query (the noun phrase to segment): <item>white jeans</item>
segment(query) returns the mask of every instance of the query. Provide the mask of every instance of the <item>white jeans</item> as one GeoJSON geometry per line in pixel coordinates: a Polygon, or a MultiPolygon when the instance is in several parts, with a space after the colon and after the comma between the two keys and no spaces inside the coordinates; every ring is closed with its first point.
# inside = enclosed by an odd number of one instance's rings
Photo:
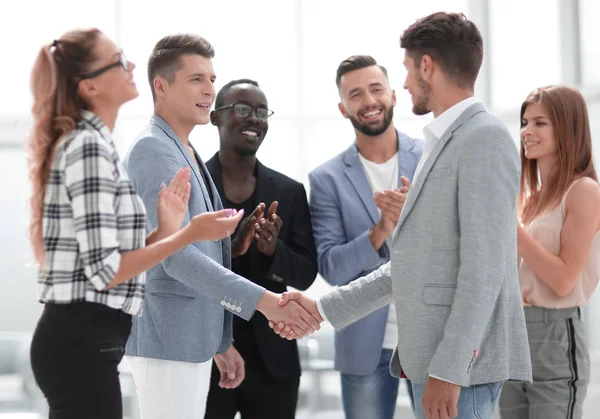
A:
{"type": "Polygon", "coordinates": [[[137,391],[140,409],[141,419],[204,419],[205,410],[210,383],[212,360],[202,363],[193,363],[127,356],[126,358],[130,365],[137,391]]]}

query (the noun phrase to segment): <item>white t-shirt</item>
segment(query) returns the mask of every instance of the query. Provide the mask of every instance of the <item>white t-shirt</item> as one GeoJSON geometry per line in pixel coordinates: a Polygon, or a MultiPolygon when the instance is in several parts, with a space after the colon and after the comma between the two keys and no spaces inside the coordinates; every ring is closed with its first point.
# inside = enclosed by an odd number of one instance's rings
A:
{"type": "MultiPolygon", "coordinates": [[[[369,183],[374,193],[387,189],[396,189],[398,186],[398,153],[384,163],[375,163],[366,159],[359,153],[359,158],[364,168],[369,183]]],[[[396,314],[395,306],[392,302],[389,306],[388,318],[385,331],[382,349],[395,349],[398,342],[396,314]]],[[[390,235],[386,240],[388,247],[392,248],[390,242],[392,235],[390,235]]]]}

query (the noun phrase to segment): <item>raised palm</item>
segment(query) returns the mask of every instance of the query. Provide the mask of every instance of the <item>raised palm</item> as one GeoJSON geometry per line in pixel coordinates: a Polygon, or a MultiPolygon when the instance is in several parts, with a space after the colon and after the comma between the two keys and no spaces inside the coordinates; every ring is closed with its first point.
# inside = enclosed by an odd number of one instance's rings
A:
{"type": "Polygon", "coordinates": [[[191,170],[187,167],[179,170],[172,179],[168,187],[163,184],[159,192],[157,206],[158,229],[167,236],[177,232],[181,227],[188,209],[188,204],[191,188],[189,181],[191,170]]]}

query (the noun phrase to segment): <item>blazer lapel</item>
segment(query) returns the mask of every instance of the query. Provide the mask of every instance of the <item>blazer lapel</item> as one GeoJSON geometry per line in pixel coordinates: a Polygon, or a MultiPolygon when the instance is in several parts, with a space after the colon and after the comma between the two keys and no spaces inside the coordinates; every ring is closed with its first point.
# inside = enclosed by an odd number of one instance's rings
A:
{"type": "MultiPolygon", "coordinates": [[[[223,206],[219,191],[207,167],[194,148],[195,157],[197,158],[202,171],[203,169],[208,185],[205,186],[210,189],[212,193],[213,201],[208,207],[208,211],[215,211],[223,209],[223,206]]],[[[231,237],[229,236],[221,240],[221,246],[223,257],[223,264],[227,269],[231,269],[231,237]]],[[[220,182],[221,186],[220,190],[224,191],[222,184],[222,177],[220,171],[220,165],[217,160],[218,169],[219,174],[216,181],[220,182]]]]}
{"type": "Polygon", "coordinates": [[[402,175],[411,176],[414,172],[418,164],[418,154],[414,151],[415,147],[414,142],[404,135],[396,131],[398,140],[398,180],[397,184],[399,189],[403,186],[400,179],[402,175]]]}
{"type": "Polygon", "coordinates": [[[411,185],[410,190],[403,208],[400,219],[398,224],[398,228],[411,210],[420,193],[427,176],[448,140],[449,141],[452,136],[452,131],[448,130],[436,143],[430,154],[424,162],[422,166],[415,182],[411,185]]]}
{"type": "Polygon", "coordinates": [[[204,178],[206,179],[206,183],[202,182],[204,186],[203,191],[205,197],[205,201],[208,201],[207,207],[209,211],[219,210],[223,208],[219,193],[215,186],[214,182],[205,164],[193,146],[190,143],[190,146],[194,152],[194,156],[204,174],[204,178]],[[212,195],[213,200],[211,203],[209,199],[212,195]],[[208,190],[209,188],[212,194],[208,194],[208,190]]]}
{"type": "Polygon", "coordinates": [[[214,183],[217,190],[219,194],[219,197],[224,194],[224,189],[222,177],[222,173],[218,155],[218,151],[212,158],[205,163],[208,170],[211,174],[211,178],[214,183]]]}
{"type": "Polygon", "coordinates": [[[257,159],[256,164],[256,174],[257,178],[256,183],[256,201],[265,203],[266,206],[265,211],[265,216],[267,216],[269,207],[273,201],[277,200],[278,193],[277,192],[277,184],[268,173],[265,167],[257,159]]]}
{"type": "Polygon", "coordinates": [[[358,149],[354,143],[345,153],[344,160],[348,167],[345,172],[345,173],[361,200],[367,212],[374,223],[378,222],[380,218],[380,215],[374,202],[372,189],[368,182],[363,166],[358,156],[358,149]]]}
{"type": "Polygon", "coordinates": [[[477,103],[466,109],[460,116],[446,131],[436,143],[429,155],[424,162],[419,172],[415,183],[411,185],[410,190],[405,202],[396,230],[394,237],[395,237],[417,200],[424,184],[427,180],[427,176],[434,166],[437,159],[447,143],[452,137],[454,132],[473,116],[478,113],[484,111],[483,105],[477,103]]]}
{"type": "MultiPolygon", "coordinates": [[[[164,131],[167,136],[172,139],[175,144],[187,162],[202,190],[205,203],[210,212],[212,209],[212,203],[210,203],[208,192],[206,188],[207,187],[204,182],[202,176],[199,171],[198,165],[192,160],[188,150],[186,150],[181,141],[166,121],[159,117],[153,116],[150,121],[164,131]]],[[[196,159],[198,159],[198,164],[203,164],[199,156],[195,155],[196,159]]],[[[192,148],[196,155],[195,149],[192,148]]]]}

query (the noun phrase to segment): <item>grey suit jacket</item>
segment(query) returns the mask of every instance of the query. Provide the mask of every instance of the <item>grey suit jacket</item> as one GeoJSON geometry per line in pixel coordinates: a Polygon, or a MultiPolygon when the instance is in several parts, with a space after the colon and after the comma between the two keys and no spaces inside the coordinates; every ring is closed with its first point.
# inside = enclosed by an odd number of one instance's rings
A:
{"type": "MultiPolygon", "coordinates": [[[[126,355],[190,362],[204,362],[227,349],[232,341],[232,315],[237,315],[248,321],[254,313],[257,304],[264,292],[263,288],[231,272],[230,242],[228,238],[223,240],[196,242],[179,251],[148,271],[142,315],[133,319],[132,329],[126,348],[126,355]]],[[[192,217],[203,212],[221,209],[222,205],[216,188],[205,165],[198,157],[200,168],[193,162],[192,158],[167,122],[154,115],[148,126],[133,143],[124,160],[124,164],[135,190],[143,199],[147,212],[147,230],[152,231],[157,225],[157,196],[162,183],[168,184],[179,168],[188,166],[192,169],[190,198],[184,224],[188,223],[192,217]]]]}
{"type": "Polygon", "coordinates": [[[516,202],[519,189],[520,162],[515,144],[503,124],[487,113],[482,104],[473,104],[463,113],[439,140],[423,165],[408,195],[392,245],[391,261],[372,273],[324,296],[321,301],[326,317],[338,331],[369,313],[395,301],[400,341],[390,365],[392,375],[399,376],[402,370],[414,382],[424,384],[431,375],[465,386],[509,380],[532,381],[530,356],[517,272],[516,223],[516,202]]]}

